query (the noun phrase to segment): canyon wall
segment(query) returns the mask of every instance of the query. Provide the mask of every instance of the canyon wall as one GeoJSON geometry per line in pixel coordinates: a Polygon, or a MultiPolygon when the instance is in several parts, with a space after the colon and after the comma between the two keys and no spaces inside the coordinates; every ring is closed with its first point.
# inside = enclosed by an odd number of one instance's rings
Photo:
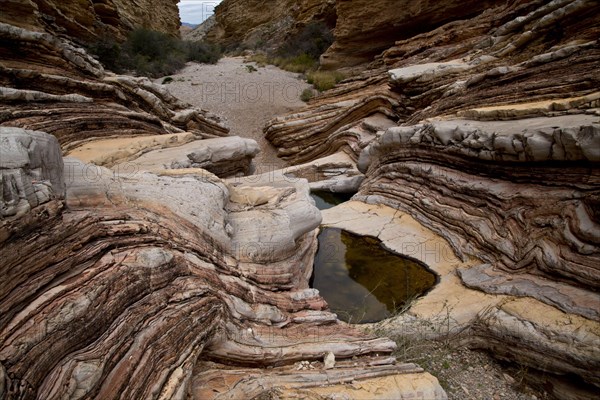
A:
{"type": "Polygon", "coordinates": [[[357,1],[339,0],[336,3],[337,21],[335,29],[335,42],[321,57],[321,69],[345,69],[370,62],[376,55],[390,47],[397,40],[411,37],[419,33],[426,32],[451,21],[467,19],[477,15],[491,6],[502,2],[494,0],[480,1],[470,1],[448,0],[444,1],[426,0],[413,1],[409,0],[380,0],[376,1],[362,0],[357,1]]]}
{"type": "Polygon", "coordinates": [[[346,70],[359,65],[363,65],[372,61],[373,57],[390,47],[395,41],[429,31],[451,21],[467,19],[477,15],[488,8],[501,2],[497,0],[479,1],[413,1],[382,0],[375,1],[321,0],[306,0],[300,1],[276,0],[265,7],[263,2],[252,0],[226,0],[216,7],[214,18],[205,26],[200,27],[196,36],[221,44],[227,47],[241,45],[250,48],[273,50],[277,49],[289,35],[311,22],[321,21],[334,30],[335,42],[321,58],[321,68],[346,70]]]}
{"type": "MultiPolygon", "coordinates": [[[[600,193],[600,76],[597,69],[600,64],[600,7],[596,1],[558,0],[549,2],[519,1],[499,4],[469,19],[457,20],[397,42],[374,59],[371,65],[308,103],[306,110],[274,119],[265,128],[266,137],[279,149],[279,155],[295,164],[312,163],[340,152],[355,160],[365,179],[356,188],[352,209],[389,206],[446,240],[456,258],[451,267],[442,270],[442,283],[458,278],[450,292],[447,285],[416,303],[414,314],[441,307],[431,299],[475,298],[479,292],[490,302],[478,300],[481,309],[467,303],[449,312],[465,342],[492,351],[496,356],[559,375],[576,374],[592,385],[600,386],[596,373],[600,359],[592,349],[599,339],[600,219],[598,212],[600,193]],[[578,319],[574,326],[565,329],[563,318],[578,319]],[[568,343],[575,343],[580,352],[573,352],[568,343]],[[527,310],[542,310],[543,316],[527,310]]],[[[399,317],[397,329],[402,331],[411,318],[399,317]]]]}
{"type": "Polygon", "coordinates": [[[240,45],[251,48],[257,47],[274,49],[281,45],[287,36],[311,22],[322,21],[331,27],[335,26],[335,0],[304,0],[300,1],[282,0],[273,1],[266,5],[263,1],[251,0],[225,0],[215,8],[214,20],[205,35],[206,40],[216,42],[226,47],[236,47],[240,45]]]}
{"type": "Polygon", "coordinates": [[[0,23],[8,23],[23,28],[39,32],[43,31],[66,36],[72,39],[83,41],[92,41],[100,37],[123,38],[133,29],[137,27],[142,27],[167,33],[174,36],[179,36],[179,28],[180,24],[178,6],[178,0],[144,0],[133,2],[125,0],[92,0],[76,1],[32,0],[8,0],[3,2],[2,11],[0,15],[0,23]]]}

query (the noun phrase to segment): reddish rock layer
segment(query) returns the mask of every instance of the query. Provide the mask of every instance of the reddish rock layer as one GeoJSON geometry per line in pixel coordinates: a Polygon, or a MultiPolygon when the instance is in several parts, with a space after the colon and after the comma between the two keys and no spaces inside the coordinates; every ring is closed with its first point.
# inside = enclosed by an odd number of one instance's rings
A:
{"type": "MultiPolygon", "coordinates": [[[[557,310],[557,315],[582,317],[593,332],[600,323],[598,285],[600,278],[600,216],[597,211],[600,197],[600,133],[599,52],[600,4],[589,0],[558,0],[550,2],[518,1],[501,4],[467,20],[451,22],[436,29],[397,42],[373,61],[369,69],[347,80],[310,102],[304,111],[272,120],[265,128],[266,137],[279,148],[280,155],[295,164],[311,161],[341,150],[357,161],[365,177],[354,199],[373,204],[385,204],[402,211],[445,238],[463,261],[477,259],[483,262],[460,272],[461,285],[491,294],[514,296],[557,310]],[[391,99],[371,107],[373,99],[391,99]]],[[[470,344],[493,351],[497,356],[556,374],[574,374],[595,385],[600,385],[596,373],[600,361],[594,351],[575,357],[564,342],[589,347],[576,339],[581,332],[549,320],[539,324],[524,312],[510,314],[500,309],[480,313],[481,319],[462,337],[470,344]],[[548,342],[533,338],[553,337],[548,342]]]]}
{"type": "MultiPolygon", "coordinates": [[[[301,180],[273,182],[270,189],[260,182],[228,187],[211,173],[162,176],[150,174],[122,175],[72,159],[65,159],[65,165],[46,162],[40,168],[49,189],[48,196],[22,214],[0,218],[0,247],[2,286],[0,290],[0,395],[9,399],[30,399],[44,397],[103,398],[207,398],[191,383],[205,378],[198,362],[217,362],[215,369],[227,367],[232,373],[241,366],[286,366],[298,361],[319,361],[329,351],[339,360],[368,355],[354,366],[331,371],[332,383],[421,371],[413,366],[394,367],[395,359],[385,356],[396,347],[393,341],[369,335],[337,320],[316,290],[307,288],[316,246],[315,235],[321,217],[310,201],[307,183],[301,180]],[[63,169],[66,186],[66,199],[60,182],[48,180],[63,169]],[[267,201],[252,205],[247,196],[256,191],[267,201]]],[[[0,137],[2,143],[18,135],[11,148],[30,148],[23,153],[24,164],[7,163],[4,152],[0,172],[2,180],[16,170],[28,177],[46,142],[56,156],[59,145],[47,134],[3,128],[0,137]]],[[[280,374],[279,385],[302,388],[289,367],[280,374]]],[[[11,201],[2,190],[2,208],[11,201]]],[[[228,394],[221,388],[212,395],[228,394]]],[[[305,378],[304,386],[310,387],[311,379],[305,378]]],[[[441,388],[435,398],[444,398],[441,388]]],[[[271,389],[262,387],[257,394],[271,389]]]]}

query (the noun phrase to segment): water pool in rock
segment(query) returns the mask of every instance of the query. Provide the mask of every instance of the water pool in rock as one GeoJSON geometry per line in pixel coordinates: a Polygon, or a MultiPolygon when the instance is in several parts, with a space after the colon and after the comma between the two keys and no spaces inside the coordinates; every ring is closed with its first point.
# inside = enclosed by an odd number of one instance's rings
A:
{"type": "Polygon", "coordinates": [[[311,196],[315,201],[316,206],[319,210],[323,210],[328,209],[347,201],[355,194],[353,193],[336,193],[324,191],[311,191],[311,196]]]}
{"type": "Polygon", "coordinates": [[[337,228],[323,228],[318,236],[319,248],[315,258],[313,277],[311,281],[312,287],[318,289],[329,305],[332,312],[336,313],[339,319],[347,322],[358,323],[375,322],[391,316],[396,310],[403,307],[406,303],[428,291],[436,282],[436,276],[424,266],[413,260],[396,254],[385,249],[379,240],[371,237],[358,236],[337,228]]]}

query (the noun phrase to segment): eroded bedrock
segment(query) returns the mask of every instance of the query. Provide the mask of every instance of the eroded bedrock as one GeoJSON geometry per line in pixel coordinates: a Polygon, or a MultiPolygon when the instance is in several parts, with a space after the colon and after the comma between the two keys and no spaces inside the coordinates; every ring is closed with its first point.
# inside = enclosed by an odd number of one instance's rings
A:
{"type": "MultiPolygon", "coordinates": [[[[553,303],[564,311],[598,319],[597,306],[600,299],[596,293],[600,275],[600,226],[597,221],[596,211],[600,192],[600,127],[595,116],[564,116],[549,118],[520,120],[518,125],[512,122],[446,121],[390,129],[362,153],[359,165],[366,173],[367,177],[357,197],[367,202],[387,204],[406,212],[447,239],[461,258],[472,254],[497,269],[519,276],[511,284],[512,292],[535,297],[541,301],[553,303]],[[552,301],[545,291],[535,289],[546,280],[553,281],[557,293],[567,292],[573,294],[568,301],[552,301]],[[545,278],[535,284],[535,277],[545,278]]],[[[471,286],[485,287],[488,292],[507,292],[490,279],[475,279],[470,273],[465,282],[471,286]]]]}
{"type": "MultiPolygon", "coordinates": [[[[467,255],[462,259],[456,256],[451,243],[408,213],[385,205],[351,201],[322,212],[324,226],[342,229],[356,234],[376,237],[380,239],[387,248],[415,259],[427,265],[441,278],[430,292],[415,301],[408,311],[370,326],[386,334],[420,338],[455,338],[474,347],[490,350],[496,357],[524,364],[551,374],[577,374],[589,383],[598,385],[596,370],[599,365],[597,346],[600,340],[598,319],[563,311],[541,297],[551,297],[556,301],[574,302],[569,296],[568,286],[566,295],[559,293],[561,285],[554,280],[546,279],[538,292],[526,295],[520,294],[517,288],[503,292],[473,288],[463,282],[465,275],[481,276],[481,259],[473,255],[467,255]]],[[[527,274],[495,273],[505,287],[510,287],[513,281],[527,280],[527,274]]],[[[585,300],[590,304],[598,301],[597,292],[589,292],[585,300]]],[[[531,277],[530,286],[537,280],[531,277]]]]}
{"type": "MultiPolygon", "coordinates": [[[[597,346],[600,323],[598,285],[600,274],[600,225],[597,212],[600,195],[600,125],[596,116],[575,115],[505,122],[497,121],[488,122],[456,120],[427,122],[419,125],[391,128],[363,151],[359,165],[367,177],[355,199],[371,204],[384,204],[409,215],[422,225],[444,238],[458,259],[471,265],[469,269],[459,269],[453,278],[462,292],[467,287],[489,295],[506,295],[506,302],[485,309],[477,306],[480,317],[470,325],[471,343],[492,350],[500,357],[515,360],[555,374],[576,373],[589,383],[600,385],[597,375],[588,371],[597,369],[600,362],[597,352],[579,353],[566,343],[575,343],[582,352],[597,346]],[[564,318],[579,321],[573,325],[563,326],[564,318]],[[545,321],[539,323],[533,310],[538,310],[545,321]],[[514,337],[522,337],[523,344],[516,343],[514,337]],[[581,337],[582,330],[589,333],[581,337]]],[[[464,313],[469,307],[457,306],[457,313],[464,313]]]]}
{"type": "Polygon", "coordinates": [[[204,169],[220,177],[224,177],[245,174],[251,171],[253,159],[260,151],[257,143],[253,140],[233,136],[205,139],[200,139],[190,131],[185,133],[115,138],[96,140],[82,144],[68,152],[67,155],[100,166],[104,166],[122,174],[134,175],[141,172],[158,172],[166,170],[204,169]]]}
{"type": "MultiPolygon", "coordinates": [[[[427,119],[459,118],[474,120],[506,120],[574,114],[598,115],[600,78],[597,72],[600,59],[598,43],[600,6],[595,0],[557,0],[549,2],[531,1],[503,2],[487,7],[483,1],[477,4],[488,9],[471,18],[460,18],[411,37],[397,37],[397,41],[373,59],[372,63],[330,90],[310,101],[305,110],[276,118],[264,127],[266,138],[278,148],[279,156],[294,164],[305,163],[342,151],[355,159],[368,144],[393,125],[415,125],[427,119]]],[[[419,20],[411,16],[426,16],[450,5],[469,9],[464,3],[438,2],[421,9],[402,8],[392,12],[382,11],[380,19],[394,18],[394,12],[412,17],[404,24],[419,20]]],[[[344,27],[352,46],[362,44],[363,36],[355,34],[367,26],[354,27],[350,25],[344,27]]],[[[355,2],[340,2],[338,11],[345,10],[358,19],[363,14],[351,12],[355,2]]],[[[343,40],[336,31],[336,42],[326,54],[335,55],[343,40]]],[[[370,4],[361,11],[373,12],[370,4]]],[[[395,28],[401,36],[407,31],[395,28]]]]}
{"type": "Polygon", "coordinates": [[[226,136],[229,130],[221,124],[219,118],[204,110],[194,108],[173,97],[163,86],[154,84],[148,78],[115,75],[107,71],[83,49],[70,41],[45,32],[39,32],[0,22],[0,126],[14,127],[45,132],[54,135],[59,141],[63,150],[69,151],[96,139],[135,137],[191,132],[197,140],[226,136]]]}
{"type": "Polygon", "coordinates": [[[395,348],[394,341],[368,334],[336,319],[316,290],[308,288],[321,215],[310,198],[306,179],[245,182],[225,182],[206,170],[187,168],[126,175],[72,158],[61,159],[58,141],[47,133],[0,128],[0,174],[2,178],[0,240],[0,397],[10,399],[67,398],[129,399],[134,398],[238,398],[280,390],[284,393],[361,393],[372,398],[400,395],[447,399],[437,380],[412,364],[398,364],[390,354],[395,348]],[[312,366],[299,375],[297,365],[312,366]],[[17,206],[18,212],[3,212],[17,206]]]}
{"type": "Polygon", "coordinates": [[[386,247],[422,261],[440,276],[440,283],[412,307],[407,315],[380,324],[390,334],[402,334],[416,326],[419,335],[431,331],[432,336],[454,333],[473,346],[489,350],[496,356],[544,371],[545,376],[576,374],[598,390],[600,314],[600,214],[600,127],[599,60],[600,4],[591,0],[559,0],[547,2],[523,1],[497,4],[471,18],[458,20],[395,42],[364,69],[308,103],[305,110],[273,119],[265,128],[266,137],[278,148],[279,155],[294,164],[311,165],[326,157],[345,153],[363,175],[354,200],[323,211],[324,225],[380,238],[386,247]]]}

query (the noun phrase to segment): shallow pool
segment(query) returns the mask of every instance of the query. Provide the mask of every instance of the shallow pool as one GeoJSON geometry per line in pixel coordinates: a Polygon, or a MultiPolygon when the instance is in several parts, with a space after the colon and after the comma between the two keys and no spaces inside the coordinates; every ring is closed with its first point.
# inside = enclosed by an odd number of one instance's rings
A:
{"type": "Polygon", "coordinates": [[[436,282],[436,276],[423,265],[413,260],[388,251],[381,244],[379,240],[371,237],[357,236],[343,230],[334,228],[323,228],[319,235],[319,248],[315,259],[313,276],[311,280],[312,287],[316,288],[327,301],[332,311],[336,313],[341,320],[354,323],[362,323],[379,321],[390,316],[408,302],[428,291],[436,282]]]}
{"type": "Polygon", "coordinates": [[[353,193],[337,193],[322,191],[311,191],[311,196],[315,201],[315,205],[319,210],[323,210],[328,209],[347,201],[355,194],[353,193]]]}

